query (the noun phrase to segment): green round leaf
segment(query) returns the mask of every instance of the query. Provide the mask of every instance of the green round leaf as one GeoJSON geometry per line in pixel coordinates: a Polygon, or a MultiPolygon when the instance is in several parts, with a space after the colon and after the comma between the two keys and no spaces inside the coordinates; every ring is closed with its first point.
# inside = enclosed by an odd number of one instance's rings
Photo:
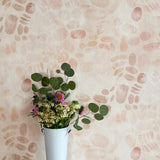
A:
{"type": "Polygon", "coordinates": [[[71,68],[69,64],[67,63],[63,63],[61,66],[61,68],[65,71],[72,69],[71,68]]]}
{"type": "Polygon", "coordinates": [[[90,103],[88,106],[89,109],[94,113],[98,112],[99,108],[95,103],[90,103]]]}
{"type": "Polygon", "coordinates": [[[52,89],[50,88],[45,88],[43,87],[39,89],[39,93],[42,94],[46,94],[50,91],[52,91],[52,89]]]}
{"type": "Polygon", "coordinates": [[[74,90],[76,86],[76,83],[74,81],[70,81],[68,84],[69,89],[74,90]]]}
{"type": "Polygon", "coordinates": [[[43,77],[42,80],[42,86],[48,86],[49,85],[49,81],[48,77],[43,77]]]}
{"type": "Polygon", "coordinates": [[[106,115],[107,115],[109,110],[107,106],[105,105],[101,105],[100,107],[100,111],[101,115],[105,116],[106,115]]]}
{"type": "Polygon", "coordinates": [[[84,117],[81,121],[85,124],[88,124],[92,122],[88,119],[86,117],[85,119],[84,117]]]}
{"type": "Polygon", "coordinates": [[[62,72],[58,69],[57,68],[56,73],[60,73],[62,72]]]}
{"type": "Polygon", "coordinates": [[[63,82],[63,78],[59,77],[57,77],[59,85],[61,85],[63,82]]]}
{"type": "Polygon", "coordinates": [[[68,70],[67,70],[64,72],[66,76],[71,77],[74,75],[74,70],[72,69],[68,70]]]}
{"type": "Polygon", "coordinates": [[[94,115],[95,119],[98,120],[102,120],[103,119],[103,115],[102,115],[98,113],[94,115]]]}
{"type": "Polygon", "coordinates": [[[76,128],[78,130],[82,130],[83,128],[82,127],[77,125],[73,125],[75,129],[76,128]]]}
{"type": "Polygon", "coordinates": [[[38,92],[38,90],[34,84],[32,84],[32,91],[34,92],[38,92]]]}
{"type": "Polygon", "coordinates": [[[58,90],[60,87],[60,85],[58,85],[53,88],[53,89],[58,90]]]}
{"type": "Polygon", "coordinates": [[[35,73],[31,75],[31,79],[34,81],[38,82],[42,80],[42,75],[39,73],[35,73]]]}
{"type": "Polygon", "coordinates": [[[69,89],[67,84],[65,83],[63,84],[62,84],[61,88],[63,91],[67,91],[69,89]]]}
{"type": "Polygon", "coordinates": [[[51,84],[52,88],[56,90],[59,89],[60,86],[59,83],[58,79],[55,77],[53,77],[49,79],[49,83],[51,84]]]}

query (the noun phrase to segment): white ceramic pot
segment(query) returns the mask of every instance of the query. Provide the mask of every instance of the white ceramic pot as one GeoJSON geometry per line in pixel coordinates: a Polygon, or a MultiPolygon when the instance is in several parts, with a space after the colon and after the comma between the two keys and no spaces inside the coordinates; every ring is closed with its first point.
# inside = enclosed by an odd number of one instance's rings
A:
{"type": "Polygon", "coordinates": [[[68,135],[68,128],[56,129],[52,129],[44,128],[45,148],[46,146],[46,160],[67,160],[67,151],[68,135]]]}

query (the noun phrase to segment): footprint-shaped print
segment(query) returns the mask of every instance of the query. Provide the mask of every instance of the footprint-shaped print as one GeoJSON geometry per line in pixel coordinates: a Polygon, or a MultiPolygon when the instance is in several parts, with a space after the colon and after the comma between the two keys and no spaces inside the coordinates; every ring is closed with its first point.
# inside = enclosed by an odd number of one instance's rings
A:
{"type": "Polygon", "coordinates": [[[127,109],[132,109],[130,108],[137,109],[140,99],[139,95],[143,87],[143,85],[146,81],[146,74],[144,73],[139,73],[136,67],[136,55],[133,53],[131,53],[128,58],[126,55],[119,55],[111,58],[111,62],[113,63],[112,69],[113,67],[114,72],[114,76],[124,79],[128,83],[130,83],[130,87],[129,85],[124,83],[120,84],[115,87],[111,87],[110,89],[103,89],[100,94],[95,95],[93,99],[97,102],[100,103],[109,103],[113,101],[115,101],[119,104],[124,104],[125,102],[126,108],[127,109]]]}
{"type": "Polygon", "coordinates": [[[26,137],[27,133],[27,127],[26,123],[22,123],[19,125],[13,124],[6,127],[2,129],[3,137],[5,141],[5,146],[11,151],[16,149],[17,153],[15,153],[15,151],[12,153],[4,155],[3,160],[10,160],[10,158],[15,158],[24,160],[31,160],[36,152],[37,150],[37,145],[36,143],[31,141],[26,137]],[[21,152],[21,154],[18,153],[21,152]]]}
{"type": "Polygon", "coordinates": [[[27,36],[29,32],[29,25],[31,18],[32,15],[35,11],[35,5],[32,1],[26,0],[16,0],[12,1],[8,0],[3,0],[2,2],[2,6],[9,9],[10,7],[14,9],[16,11],[15,14],[11,13],[8,13],[6,17],[0,17],[0,33],[3,32],[9,35],[13,35],[15,36],[15,40],[19,41],[22,40],[27,40],[27,36]]]}
{"type": "Polygon", "coordinates": [[[6,114],[8,113],[5,108],[0,108],[0,113],[1,117],[0,119],[0,123],[3,123],[3,127],[4,126],[6,122],[8,124],[8,120],[10,124],[11,125],[7,125],[5,127],[1,128],[2,139],[4,144],[4,149],[7,152],[4,151],[2,157],[3,157],[2,160],[12,160],[10,159],[17,160],[32,160],[37,150],[37,144],[33,141],[31,140],[27,137],[28,133],[28,127],[26,123],[27,122],[20,122],[19,124],[19,115],[17,109],[16,111],[16,107],[13,107],[11,111],[11,116],[10,114],[6,114]]]}

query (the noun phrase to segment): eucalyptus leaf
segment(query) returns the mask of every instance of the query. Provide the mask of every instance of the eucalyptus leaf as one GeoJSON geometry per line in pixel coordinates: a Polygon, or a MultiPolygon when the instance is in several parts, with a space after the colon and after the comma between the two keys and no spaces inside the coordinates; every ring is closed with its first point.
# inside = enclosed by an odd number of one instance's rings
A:
{"type": "Polygon", "coordinates": [[[59,89],[60,86],[59,83],[58,79],[55,77],[51,77],[49,80],[50,85],[51,83],[52,88],[56,90],[59,89]]]}
{"type": "Polygon", "coordinates": [[[67,84],[65,83],[63,84],[62,84],[61,88],[63,91],[67,91],[69,88],[67,84]]]}
{"type": "Polygon", "coordinates": [[[84,117],[81,121],[85,124],[90,124],[91,122],[89,119],[85,118],[84,117]]]}
{"type": "Polygon", "coordinates": [[[103,120],[104,116],[103,118],[103,115],[102,115],[98,113],[94,115],[95,119],[98,120],[103,120]]]}
{"type": "Polygon", "coordinates": [[[71,77],[74,75],[74,70],[72,69],[68,70],[67,70],[64,72],[66,76],[71,77]]]}
{"type": "Polygon", "coordinates": [[[101,105],[100,107],[100,111],[101,115],[105,116],[106,115],[107,115],[109,110],[107,106],[105,105],[101,105]]]}
{"type": "Polygon", "coordinates": [[[33,84],[32,85],[32,91],[34,92],[38,92],[38,91],[37,87],[33,84]]]}
{"type": "Polygon", "coordinates": [[[34,81],[38,82],[42,80],[42,75],[39,73],[35,73],[31,75],[31,79],[34,81]]]}
{"type": "Polygon", "coordinates": [[[63,63],[61,66],[62,70],[66,71],[71,69],[70,65],[67,63],[63,63]]]}
{"type": "Polygon", "coordinates": [[[74,128],[76,128],[78,130],[82,130],[83,128],[82,127],[78,125],[79,120],[79,116],[76,120],[74,126],[73,124],[74,128]]]}
{"type": "Polygon", "coordinates": [[[73,125],[74,128],[78,130],[82,130],[83,128],[82,127],[77,125],[73,125]]]}
{"type": "Polygon", "coordinates": [[[57,73],[61,73],[61,72],[58,68],[56,71],[57,73]]]}
{"type": "Polygon", "coordinates": [[[50,91],[52,91],[52,89],[50,88],[45,88],[43,87],[39,89],[39,93],[42,94],[46,94],[50,91]]]}
{"type": "Polygon", "coordinates": [[[89,109],[94,113],[98,112],[99,108],[98,105],[97,105],[94,103],[90,103],[88,106],[89,109]]]}
{"type": "Polygon", "coordinates": [[[63,78],[59,77],[57,77],[58,83],[60,86],[63,82],[63,78]]]}
{"type": "Polygon", "coordinates": [[[74,90],[76,86],[76,83],[74,81],[70,81],[68,84],[69,89],[74,90]]]}
{"type": "Polygon", "coordinates": [[[48,86],[49,85],[49,81],[48,77],[43,77],[42,80],[41,84],[43,85],[41,86],[48,86]]]}

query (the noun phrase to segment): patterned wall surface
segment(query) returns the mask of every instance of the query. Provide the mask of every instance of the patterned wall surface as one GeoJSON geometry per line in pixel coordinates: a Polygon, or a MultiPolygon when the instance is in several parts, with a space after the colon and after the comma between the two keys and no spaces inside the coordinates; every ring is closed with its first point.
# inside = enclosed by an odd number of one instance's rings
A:
{"type": "Polygon", "coordinates": [[[37,122],[27,115],[32,108],[31,96],[32,97],[30,74],[34,72],[39,72],[46,73],[48,69],[51,72],[63,62],[69,62],[76,71],[75,79],[78,85],[76,91],[72,96],[84,103],[88,103],[91,101],[108,104],[111,109],[109,114],[103,122],[94,122],[82,131],[78,132],[74,130],[70,133],[68,149],[68,160],[156,160],[160,160],[160,109],[159,105],[160,101],[160,40],[160,0],[0,0],[0,160],[44,160],[45,156],[44,139],[37,122]]]}

